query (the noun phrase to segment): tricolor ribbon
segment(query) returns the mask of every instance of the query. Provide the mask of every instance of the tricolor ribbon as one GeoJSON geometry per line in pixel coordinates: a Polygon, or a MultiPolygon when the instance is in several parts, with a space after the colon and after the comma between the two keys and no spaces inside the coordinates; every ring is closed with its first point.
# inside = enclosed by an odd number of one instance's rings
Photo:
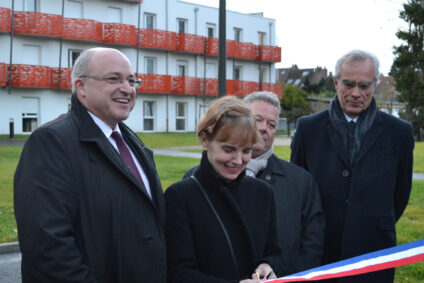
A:
{"type": "Polygon", "coordinates": [[[276,279],[265,281],[266,282],[281,283],[285,282],[304,281],[320,280],[355,275],[392,268],[405,265],[410,264],[424,260],[424,239],[413,242],[373,252],[337,262],[329,264],[276,279]]]}

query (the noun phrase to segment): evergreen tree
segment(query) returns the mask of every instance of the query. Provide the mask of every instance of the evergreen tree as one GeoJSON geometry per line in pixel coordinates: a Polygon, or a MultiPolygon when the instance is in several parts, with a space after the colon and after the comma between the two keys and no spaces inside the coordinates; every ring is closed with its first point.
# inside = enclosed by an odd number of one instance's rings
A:
{"type": "Polygon", "coordinates": [[[281,102],[282,112],[282,116],[286,118],[289,124],[296,121],[300,117],[311,113],[310,112],[308,102],[308,93],[302,90],[297,87],[290,84],[286,84],[288,85],[284,85],[283,90],[281,102]]]}
{"type": "Polygon", "coordinates": [[[400,18],[404,20],[408,23],[408,30],[399,30],[396,34],[398,38],[405,42],[394,48],[395,59],[391,69],[391,75],[395,78],[397,90],[401,93],[397,100],[406,104],[405,112],[401,113],[401,117],[409,121],[413,124],[415,137],[420,141],[424,138],[422,134],[424,127],[424,0],[410,0],[403,5],[404,10],[400,12],[400,18]]]}

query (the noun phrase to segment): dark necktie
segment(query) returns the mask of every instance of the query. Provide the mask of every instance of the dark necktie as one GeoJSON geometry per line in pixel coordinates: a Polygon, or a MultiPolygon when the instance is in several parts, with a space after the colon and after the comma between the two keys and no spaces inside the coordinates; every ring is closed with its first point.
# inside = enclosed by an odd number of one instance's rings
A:
{"type": "Polygon", "coordinates": [[[114,131],[111,136],[115,141],[117,145],[120,154],[122,158],[129,167],[133,174],[139,181],[144,187],[145,187],[144,183],[138,170],[129,150],[125,144],[121,136],[118,132],[114,131]]]}
{"type": "Polygon", "coordinates": [[[356,124],[352,119],[348,124],[349,127],[352,132],[355,128],[356,124]]]}

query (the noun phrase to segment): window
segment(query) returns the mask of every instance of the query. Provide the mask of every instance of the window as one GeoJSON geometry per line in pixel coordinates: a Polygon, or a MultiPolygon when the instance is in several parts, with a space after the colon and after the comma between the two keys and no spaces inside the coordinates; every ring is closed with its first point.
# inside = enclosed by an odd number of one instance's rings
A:
{"type": "Polygon", "coordinates": [[[258,35],[259,45],[265,45],[266,43],[266,33],[264,32],[258,32],[258,35]]]}
{"type": "Polygon", "coordinates": [[[217,78],[216,63],[206,63],[206,78],[217,78]]]}
{"type": "Polygon", "coordinates": [[[65,17],[76,18],[83,18],[83,3],[80,1],[68,0],[67,2],[67,6],[65,9],[65,17]]]}
{"type": "Polygon", "coordinates": [[[154,110],[155,102],[153,101],[144,101],[143,104],[143,130],[146,131],[153,131],[154,129],[154,110]]]}
{"type": "Polygon", "coordinates": [[[206,31],[206,36],[209,37],[215,37],[215,31],[216,27],[215,24],[207,24],[206,31]]]}
{"type": "Polygon", "coordinates": [[[26,64],[37,65],[41,65],[41,46],[37,45],[33,45],[23,44],[23,51],[21,55],[22,57],[22,63],[26,64]]]}
{"type": "Polygon", "coordinates": [[[242,29],[238,28],[234,28],[234,40],[238,42],[241,42],[242,40],[242,29]]]}
{"type": "Polygon", "coordinates": [[[186,28],[187,30],[187,20],[185,19],[177,19],[177,25],[178,33],[185,33],[187,32],[186,28]]]}
{"type": "Polygon", "coordinates": [[[24,11],[33,12],[39,12],[40,10],[39,4],[39,0],[23,0],[24,2],[24,11]]]}
{"type": "Polygon", "coordinates": [[[177,76],[186,76],[187,74],[187,62],[185,61],[178,60],[177,63],[177,76]]]}
{"type": "Polygon", "coordinates": [[[262,68],[260,71],[260,82],[262,83],[266,82],[266,68],[262,68]]]}
{"type": "Polygon", "coordinates": [[[22,98],[22,132],[25,133],[30,133],[34,131],[38,126],[39,110],[38,112],[39,106],[39,99],[37,98],[22,98]]]}
{"type": "Polygon", "coordinates": [[[179,131],[184,131],[186,128],[186,111],[187,103],[183,102],[177,102],[176,105],[176,130],[179,131]]]}
{"type": "Polygon", "coordinates": [[[294,83],[294,85],[299,85],[301,81],[301,79],[296,79],[294,83]]]}
{"type": "Polygon", "coordinates": [[[82,52],[81,50],[77,50],[69,49],[68,52],[68,68],[73,68],[75,62],[81,53],[82,52]]]}
{"type": "Polygon", "coordinates": [[[107,13],[108,13],[107,17],[107,21],[110,23],[122,23],[122,10],[121,8],[113,7],[108,7],[107,13]]]}
{"type": "Polygon", "coordinates": [[[144,13],[144,23],[145,29],[155,29],[156,27],[156,15],[148,13],[144,13]]]}
{"type": "Polygon", "coordinates": [[[233,70],[233,80],[241,80],[241,66],[235,66],[233,70]]]}
{"type": "Polygon", "coordinates": [[[156,74],[156,58],[152,57],[145,57],[145,73],[148,74],[156,74]]]}

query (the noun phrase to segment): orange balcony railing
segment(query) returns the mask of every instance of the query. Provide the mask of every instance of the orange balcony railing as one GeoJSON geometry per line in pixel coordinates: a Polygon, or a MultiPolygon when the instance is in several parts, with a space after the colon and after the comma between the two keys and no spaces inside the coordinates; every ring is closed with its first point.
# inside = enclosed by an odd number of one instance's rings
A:
{"type": "Polygon", "coordinates": [[[227,46],[227,56],[235,58],[244,59],[257,60],[258,55],[258,49],[256,45],[252,43],[244,42],[239,42],[232,40],[227,40],[226,44],[227,46]]]}
{"type": "Polygon", "coordinates": [[[17,87],[25,87],[46,88],[51,88],[51,70],[48,66],[30,65],[20,64],[12,65],[12,86],[17,87]]]}
{"type": "Polygon", "coordinates": [[[137,90],[138,92],[147,93],[171,93],[171,77],[170,75],[166,75],[144,74],[140,74],[139,77],[142,81],[141,87],[137,90]]]}
{"type": "Polygon", "coordinates": [[[260,59],[261,61],[278,62],[282,61],[281,60],[281,47],[275,46],[271,46],[261,45],[260,47],[259,45],[260,59]]]}
{"type": "Polygon", "coordinates": [[[58,15],[41,13],[35,12],[29,12],[17,11],[14,15],[14,23],[13,27],[14,33],[23,34],[35,34],[49,36],[60,36],[62,32],[62,16],[58,15]]]}
{"type": "Polygon", "coordinates": [[[57,68],[51,68],[51,87],[54,88],[67,89],[71,89],[72,87],[72,82],[71,78],[72,70],[71,68],[61,68],[60,73],[60,87],[59,84],[59,69],[57,68]]]}
{"type": "Polygon", "coordinates": [[[5,31],[10,31],[11,29],[11,13],[10,9],[6,8],[0,7],[0,30],[5,31]]]}
{"type": "Polygon", "coordinates": [[[179,51],[195,53],[203,53],[204,51],[204,37],[191,34],[183,33],[177,33],[177,50],[179,51]]]}
{"type": "Polygon", "coordinates": [[[109,43],[113,43],[131,45],[135,45],[137,41],[137,35],[135,26],[131,25],[115,23],[104,23],[104,27],[103,28],[104,32],[104,36],[103,41],[109,43]]]}
{"type": "Polygon", "coordinates": [[[262,90],[265,91],[270,91],[274,93],[281,99],[282,97],[282,85],[279,83],[262,83],[262,90]]]}
{"type": "Polygon", "coordinates": [[[227,80],[227,94],[229,95],[233,95],[241,97],[243,97],[250,93],[259,90],[258,83],[249,81],[247,81],[227,80]]]}
{"type": "Polygon", "coordinates": [[[139,32],[140,37],[139,44],[140,48],[152,48],[156,49],[177,50],[177,34],[174,32],[152,29],[140,29],[139,32]]]}
{"type": "Polygon", "coordinates": [[[175,76],[177,77],[172,77],[171,90],[172,94],[182,94],[197,95],[199,92],[199,86],[198,79],[197,79],[193,77],[179,76],[175,76]]]}
{"type": "Polygon", "coordinates": [[[207,78],[206,80],[198,78],[199,92],[199,94],[203,94],[207,95],[216,96],[218,92],[218,81],[217,79],[207,78]]]}
{"type": "Polygon", "coordinates": [[[64,21],[63,33],[63,37],[68,39],[81,40],[94,41],[103,42],[103,24],[94,20],[87,19],[65,18],[64,21]]]}
{"type": "Polygon", "coordinates": [[[5,86],[7,82],[7,65],[4,63],[0,63],[0,86],[5,86]]]}
{"type": "Polygon", "coordinates": [[[218,38],[216,38],[208,37],[206,40],[206,54],[211,55],[218,55],[219,46],[218,42],[218,38]]]}

